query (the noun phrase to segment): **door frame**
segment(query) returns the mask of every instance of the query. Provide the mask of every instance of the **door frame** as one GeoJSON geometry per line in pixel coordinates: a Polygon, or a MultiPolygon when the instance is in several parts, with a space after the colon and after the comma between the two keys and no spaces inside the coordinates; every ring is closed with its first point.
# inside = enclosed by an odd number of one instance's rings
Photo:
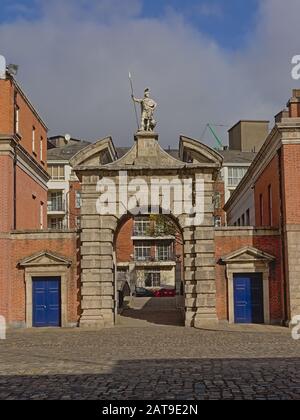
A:
{"type": "MultiPolygon", "coordinates": [[[[32,324],[34,328],[43,328],[36,325],[34,325],[34,288],[33,286],[34,282],[39,281],[58,281],[59,285],[59,325],[57,326],[52,326],[53,329],[54,328],[60,328],[62,325],[62,315],[61,311],[62,307],[61,288],[62,283],[61,278],[61,276],[53,276],[45,275],[47,276],[37,277],[33,276],[31,277],[32,283],[32,324]]],[[[46,328],[51,327],[51,326],[46,325],[48,326],[43,326],[46,328]]]]}
{"type": "Polygon", "coordinates": [[[263,251],[251,246],[246,246],[237,250],[236,250],[225,256],[221,257],[220,262],[226,265],[226,272],[228,284],[228,317],[229,323],[233,324],[235,323],[234,292],[234,274],[251,274],[258,273],[262,275],[263,283],[264,324],[270,324],[271,319],[270,308],[270,264],[275,263],[276,259],[275,257],[263,251]]]}
{"type": "Polygon", "coordinates": [[[60,277],[61,281],[60,286],[60,303],[61,325],[63,328],[68,326],[67,317],[67,275],[65,267],[56,267],[53,271],[47,270],[41,267],[33,267],[25,273],[26,295],[26,328],[33,328],[33,279],[37,277],[60,277]]]}
{"type": "Polygon", "coordinates": [[[251,275],[256,273],[257,274],[261,274],[263,283],[263,290],[264,320],[264,324],[270,324],[270,311],[269,288],[269,266],[263,263],[248,263],[243,266],[233,264],[229,267],[227,267],[228,291],[228,307],[229,323],[234,325],[235,321],[235,317],[234,294],[234,279],[235,275],[242,274],[247,274],[251,275]]]}
{"type": "MultiPolygon", "coordinates": [[[[264,303],[264,286],[263,277],[262,273],[257,272],[253,273],[235,273],[233,274],[234,302],[234,322],[238,324],[244,324],[248,322],[237,322],[236,319],[236,303],[237,303],[235,298],[236,296],[236,285],[235,281],[238,279],[241,280],[242,278],[245,279],[250,280],[250,285],[255,278],[260,280],[261,293],[262,303],[261,301],[262,307],[262,323],[266,323],[264,321],[265,316],[264,311],[265,304],[264,303]]],[[[261,324],[261,322],[252,322],[255,324],[261,324]]],[[[251,315],[253,315],[252,311],[252,307],[251,310],[251,315]]],[[[250,291],[252,289],[251,285],[250,287],[250,291]]]]}
{"type": "Polygon", "coordinates": [[[33,285],[33,277],[61,277],[61,305],[60,309],[61,313],[61,327],[69,327],[68,320],[68,284],[71,273],[70,268],[72,264],[72,260],[67,259],[67,258],[49,251],[42,251],[23,259],[18,263],[18,267],[25,269],[25,301],[26,323],[27,328],[33,328],[33,295],[32,291],[33,285]]]}

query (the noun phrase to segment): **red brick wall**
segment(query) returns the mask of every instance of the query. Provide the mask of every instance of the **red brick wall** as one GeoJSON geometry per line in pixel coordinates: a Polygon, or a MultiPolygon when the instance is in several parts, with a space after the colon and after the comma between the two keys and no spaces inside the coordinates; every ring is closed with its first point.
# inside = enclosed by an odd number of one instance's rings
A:
{"type": "Polygon", "coordinates": [[[43,221],[44,229],[47,229],[47,190],[44,189],[34,180],[21,169],[18,166],[16,171],[17,181],[17,209],[16,213],[17,219],[17,224],[16,226],[17,230],[25,229],[40,229],[40,210],[41,202],[43,202],[43,221]]]}
{"type": "Polygon", "coordinates": [[[131,255],[135,254],[134,253],[134,247],[133,242],[131,239],[133,231],[134,222],[132,218],[125,221],[116,235],[116,250],[117,262],[128,262],[132,261],[131,255]]]}
{"type": "MultiPolygon", "coordinates": [[[[117,262],[121,263],[124,262],[128,262],[132,261],[131,255],[134,255],[134,244],[131,238],[133,232],[134,222],[132,218],[125,221],[120,228],[116,235],[116,250],[117,262]]],[[[183,261],[183,247],[182,240],[179,233],[178,237],[175,243],[175,247],[174,252],[175,252],[175,256],[179,256],[179,261],[183,261]]],[[[153,247],[151,254],[155,258],[155,248],[153,247]]]]}
{"type": "Polygon", "coordinates": [[[13,86],[11,81],[7,80],[0,80],[0,105],[1,103],[0,110],[0,133],[5,134],[12,134],[14,131],[14,103],[13,86]]]}
{"type": "Polygon", "coordinates": [[[9,232],[13,227],[13,164],[14,166],[12,157],[6,156],[0,156],[0,176],[1,180],[0,185],[0,232],[9,232]]]}
{"type": "Polygon", "coordinates": [[[68,298],[68,322],[75,323],[78,321],[80,312],[80,283],[78,261],[78,249],[75,234],[59,238],[46,234],[43,239],[38,238],[39,234],[36,234],[37,239],[20,239],[20,235],[16,234],[12,235],[10,240],[0,241],[0,247],[6,245],[7,253],[0,253],[0,265],[7,267],[0,272],[0,291],[3,291],[0,296],[0,314],[6,316],[8,322],[25,322],[25,270],[17,267],[17,263],[22,259],[42,251],[47,250],[66,257],[74,261],[70,269],[70,275],[67,294],[68,298]],[[9,258],[3,259],[9,255],[9,258]]]}
{"type": "Polygon", "coordinates": [[[76,193],[77,191],[81,191],[81,185],[79,181],[72,181],[70,182],[69,203],[69,228],[72,229],[76,229],[77,227],[76,219],[80,216],[81,212],[81,208],[76,208],[76,193]]]}
{"type": "MultiPolygon", "coordinates": [[[[24,97],[22,92],[12,80],[9,79],[5,80],[0,80],[0,134],[15,135],[15,129],[14,123],[15,113],[15,96],[19,111],[19,130],[20,138],[19,143],[43,169],[46,169],[47,137],[47,131],[30,104],[24,97]],[[32,128],[35,127],[36,153],[33,153],[32,146],[32,128]],[[42,157],[40,153],[40,139],[43,138],[42,157]]],[[[43,220],[46,227],[47,211],[47,193],[34,178],[30,176],[17,165],[16,172],[16,197],[17,229],[40,229],[40,207],[42,201],[44,203],[43,220]]],[[[0,156],[0,175],[1,179],[0,192],[0,208],[1,212],[0,223],[0,232],[7,232],[13,228],[14,220],[14,178],[13,159],[8,156],[0,156]]]]}
{"type": "Polygon", "coordinates": [[[221,217],[221,222],[223,227],[224,226],[226,222],[226,214],[223,208],[225,204],[225,188],[224,181],[218,181],[214,183],[214,193],[219,193],[220,195],[221,200],[220,207],[219,209],[214,209],[214,216],[217,217],[217,216],[221,217]]]}
{"type": "Polygon", "coordinates": [[[9,239],[1,238],[1,232],[0,235],[0,315],[4,316],[8,318],[9,303],[10,289],[11,265],[11,242],[9,239]]]}
{"type": "Polygon", "coordinates": [[[0,101],[1,105],[0,110],[0,133],[13,135],[15,133],[14,120],[15,111],[14,108],[14,92],[17,91],[16,100],[16,104],[19,108],[19,133],[21,137],[20,143],[31,156],[45,169],[47,165],[47,130],[33,111],[18,89],[11,80],[7,79],[8,80],[0,80],[0,101]],[[32,130],[35,126],[35,154],[32,149],[32,130]],[[40,156],[40,142],[41,138],[43,139],[42,156],[40,156]]]}
{"type": "Polygon", "coordinates": [[[271,321],[278,321],[284,319],[283,309],[282,280],[281,272],[282,268],[281,263],[281,241],[279,236],[239,236],[238,231],[235,236],[216,236],[216,259],[217,263],[216,267],[217,315],[220,320],[228,320],[228,295],[226,273],[226,266],[219,263],[220,258],[245,246],[251,246],[268,253],[276,257],[276,262],[270,266],[270,313],[271,321]]]}
{"type": "Polygon", "coordinates": [[[47,158],[46,154],[47,152],[47,131],[36,116],[28,106],[22,96],[19,93],[17,96],[17,104],[20,108],[19,115],[20,122],[19,125],[20,127],[19,132],[21,136],[20,144],[28,151],[35,160],[45,168],[46,168],[47,158]],[[33,152],[32,147],[32,130],[35,126],[35,152],[33,152]],[[42,160],[40,154],[40,143],[41,137],[43,139],[42,156],[42,160]]]}
{"type": "Polygon", "coordinates": [[[292,118],[298,118],[300,115],[300,103],[290,103],[289,110],[289,116],[292,118]]]}
{"type": "Polygon", "coordinates": [[[279,165],[278,156],[276,155],[265,169],[255,184],[255,194],[254,192],[255,202],[256,226],[263,226],[280,227],[280,188],[279,165]],[[269,193],[268,188],[271,184],[272,198],[272,223],[270,223],[269,208],[269,193]],[[263,200],[263,223],[261,223],[260,195],[262,194],[263,200]]]}
{"type": "Polygon", "coordinates": [[[283,178],[283,188],[284,192],[285,208],[285,224],[300,224],[300,181],[299,183],[300,175],[300,145],[294,144],[296,145],[282,145],[282,156],[283,178]]]}

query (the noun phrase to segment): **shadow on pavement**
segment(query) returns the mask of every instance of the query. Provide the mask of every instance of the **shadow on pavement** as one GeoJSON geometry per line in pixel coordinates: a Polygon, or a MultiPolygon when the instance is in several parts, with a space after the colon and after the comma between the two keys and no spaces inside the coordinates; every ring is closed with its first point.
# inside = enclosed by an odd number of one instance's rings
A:
{"type": "Polygon", "coordinates": [[[129,360],[117,361],[108,373],[90,374],[82,374],[18,376],[0,376],[0,399],[67,399],[126,400],[168,400],[172,399],[181,400],[192,399],[196,400],[215,399],[275,399],[296,400],[300,399],[300,358],[278,359],[173,359],[129,360]]]}
{"type": "Polygon", "coordinates": [[[131,304],[127,303],[120,317],[121,321],[127,319],[146,321],[148,323],[156,325],[175,326],[184,326],[184,318],[183,313],[181,309],[176,307],[176,298],[136,298],[136,297],[132,299],[131,304]]]}

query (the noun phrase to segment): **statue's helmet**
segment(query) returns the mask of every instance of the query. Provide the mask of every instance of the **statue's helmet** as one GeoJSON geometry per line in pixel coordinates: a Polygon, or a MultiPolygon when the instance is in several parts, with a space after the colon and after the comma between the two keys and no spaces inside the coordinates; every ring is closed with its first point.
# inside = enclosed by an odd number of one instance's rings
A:
{"type": "Polygon", "coordinates": [[[147,87],[144,91],[145,94],[149,94],[150,93],[150,89],[148,88],[147,87]]]}

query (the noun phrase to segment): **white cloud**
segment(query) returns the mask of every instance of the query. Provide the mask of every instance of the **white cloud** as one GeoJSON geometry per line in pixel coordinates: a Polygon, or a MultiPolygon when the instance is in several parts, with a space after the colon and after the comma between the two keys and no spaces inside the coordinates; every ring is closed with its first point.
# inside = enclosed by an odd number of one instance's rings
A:
{"type": "MultiPolygon", "coordinates": [[[[249,44],[243,52],[235,53],[224,50],[211,40],[188,25],[183,18],[173,13],[160,20],[140,18],[141,4],[139,0],[107,0],[89,1],[90,9],[83,8],[87,0],[50,1],[38,0],[44,4],[43,20],[32,22],[21,21],[0,26],[0,53],[4,54],[9,62],[15,62],[20,65],[19,78],[25,90],[41,112],[51,130],[50,134],[70,132],[74,136],[86,138],[93,140],[111,134],[117,145],[131,145],[132,135],[136,128],[128,78],[128,69],[132,72],[137,96],[142,95],[144,87],[150,85],[153,97],[160,103],[156,115],[161,144],[175,146],[181,133],[199,138],[206,122],[232,124],[243,118],[271,118],[285,103],[295,82],[291,78],[291,57],[299,52],[297,18],[300,12],[299,0],[263,0],[255,32],[251,35],[249,44]]],[[[225,131],[221,131],[223,139],[227,141],[225,131]]]]}

